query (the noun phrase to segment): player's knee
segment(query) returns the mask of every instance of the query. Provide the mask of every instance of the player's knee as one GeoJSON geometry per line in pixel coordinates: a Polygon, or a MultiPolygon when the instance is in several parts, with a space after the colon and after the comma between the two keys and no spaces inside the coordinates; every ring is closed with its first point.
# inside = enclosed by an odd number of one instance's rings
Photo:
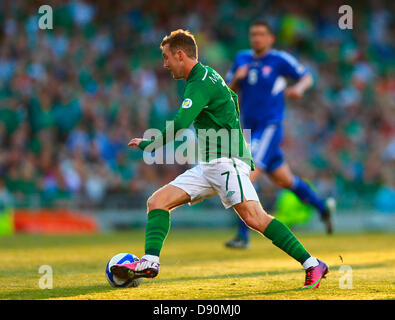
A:
{"type": "Polygon", "coordinates": [[[267,214],[264,210],[259,207],[253,209],[243,213],[243,219],[246,225],[251,228],[262,233],[266,228],[268,224],[269,224],[273,217],[267,214]]]}
{"type": "Polygon", "coordinates": [[[147,212],[149,212],[154,209],[161,209],[161,206],[163,206],[163,202],[155,195],[152,195],[148,198],[147,203],[147,212]]]}
{"type": "Polygon", "coordinates": [[[258,213],[258,212],[251,210],[252,211],[245,212],[243,215],[243,219],[246,225],[251,228],[255,230],[259,230],[262,223],[262,218],[258,213]]]}
{"type": "Polygon", "coordinates": [[[257,218],[251,215],[246,215],[243,219],[246,225],[251,228],[255,230],[259,229],[258,228],[258,223],[257,218]]]}
{"type": "Polygon", "coordinates": [[[272,180],[277,187],[289,189],[292,185],[292,179],[285,178],[281,177],[283,178],[272,178],[272,180]]]}

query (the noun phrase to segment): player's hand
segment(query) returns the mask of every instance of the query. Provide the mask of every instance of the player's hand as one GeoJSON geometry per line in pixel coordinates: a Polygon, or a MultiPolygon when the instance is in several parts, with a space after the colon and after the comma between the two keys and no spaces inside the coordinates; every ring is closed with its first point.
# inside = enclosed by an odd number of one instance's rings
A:
{"type": "Polygon", "coordinates": [[[247,76],[249,69],[249,65],[245,65],[240,67],[236,70],[234,78],[238,81],[242,80],[243,79],[247,76]]]}
{"type": "Polygon", "coordinates": [[[128,144],[128,146],[134,147],[132,146],[138,147],[141,142],[145,140],[141,138],[133,138],[128,144]]]}
{"type": "Polygon", "coordinates": [[[303,92],[294,87],[290,87],[286,89],[285,93],[286,97],[294,99],[299,99],[303,96],[303,92]]]}

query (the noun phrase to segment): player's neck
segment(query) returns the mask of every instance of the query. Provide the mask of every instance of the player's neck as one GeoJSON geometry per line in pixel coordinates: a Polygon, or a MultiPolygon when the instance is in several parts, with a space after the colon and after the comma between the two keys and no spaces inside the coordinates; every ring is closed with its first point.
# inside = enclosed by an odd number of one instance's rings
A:
{"type": "Polygon", "coordinates": [[[188,62],[188,63],[185,67],[185,80],[188,80],[188,78],[192,70],[198,63],[198,61],[196,60],[190,60],[190,62],[188,62]]]}
{"type": "Polygon", "coordinates": [[[254,57],[258,58],[262,58],[264,56],[271,50],[270,46],[269,48],[267,48],[260,50],[254,50],[254,57]]]}

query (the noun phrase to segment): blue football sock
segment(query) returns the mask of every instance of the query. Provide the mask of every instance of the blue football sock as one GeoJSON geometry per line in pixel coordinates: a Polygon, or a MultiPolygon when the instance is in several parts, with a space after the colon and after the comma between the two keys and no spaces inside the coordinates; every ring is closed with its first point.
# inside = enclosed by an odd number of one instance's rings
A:
{"type": "Polygon", "coordinates": [[[308,184],[297,176],[294,176],[294,180],[293,184],[290,189],[290,190],[294,192],[297,197],[303,202],[307,204],[309,204],[313,206],[322,214],[326,211],[326,207],[325,200],[324,200],[317,195],[315,191],[311,188],[309,184],[308,184]]]}
{"type": "Polygon", "coordinates": [[[244,241],[248,242],[249,240],[249,233],[250,229],[249,228],[244,222],[242,219],[239,219],[238,224],[238,238],[242,239],[244,241]]]}

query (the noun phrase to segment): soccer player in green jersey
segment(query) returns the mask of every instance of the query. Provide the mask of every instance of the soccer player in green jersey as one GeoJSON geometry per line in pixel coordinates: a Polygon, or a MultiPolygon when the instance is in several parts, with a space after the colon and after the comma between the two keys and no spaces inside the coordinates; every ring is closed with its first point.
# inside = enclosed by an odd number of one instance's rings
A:
{"type": "MultiPolygon", "coordinates": [[[[218,194],[225,208],[232,207],[248,226],[271,240],[273,244],[301,263],[306,272],[304,288],[317,288],[321,280],[328,272],[328,266],[323,262],[310,255],[288,227],[265,212],[260,203],[258,197],[249,177],[254,166],[250,152],[242,133],[239,118],[239,109],[237,96],[225,83],[221,76],[213,69],[198,62],[198,49],[193,35],[187,31],[179,29],[164,38],[160,46],[164,61],[164,67],[171,71],[174,79],[186,79],[186,84],[183,102],[172,124],[175,133],[188,127],[193,123],[197,133],[200,151],[199,164],[180,175],[175,179],[155,192],[147,201],[148,220],[145,235],[145,255],[137,262],[112,266],[111,270],[113,274],[123,279],[150,278],[157,276],[159,269],[159,258],[162,247],[170,228],[170,212],[181,205],[195,203],[218,194]],[[222,133],[220,139],[210,139],[210,132],[222,133]]],[[[167,137],[171,125],[167,125],[152,141],[136,137],[129,142],[129,146],[136,147],[151,152],[171,141],[174,137],[167,137]]]]}

